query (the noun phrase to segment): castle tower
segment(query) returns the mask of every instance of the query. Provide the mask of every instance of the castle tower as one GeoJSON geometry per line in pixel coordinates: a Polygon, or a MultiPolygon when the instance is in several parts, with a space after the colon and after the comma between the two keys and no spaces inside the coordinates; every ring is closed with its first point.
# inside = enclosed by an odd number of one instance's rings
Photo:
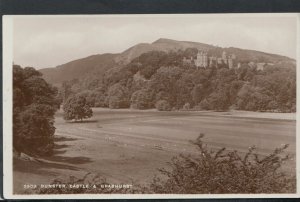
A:
{"type": "Polygon", "coordinates": [[[203,66],[204,68],[208,67],[208,58],[207,53],[204,53],[203,56],[203,66]]]}
{"type": "Polygon", "coordinates": [[[196,67],[198,68],[203,66],[203,52],[201,51],[202,52],[198,51],[197,56],[194,62],[195,62],[196,67]]]}
{"type": "Polygon", "coordinates": [[[204,61],[204,52],[201,51],[200,60],[200,67],[203,67],[204,61]]]}
{"type": "Polygon", "coordinates": [[[225,51],[223,51],[222,55],[222,59],[225,64],[227,64],[227,56],[225,51]]]}
{"type": "Polygon", "coordinates": [[[233,60],[231,56],[229,56],[228,59],[228,65],[229,69],[232,69],[233,67],[233,60]]]}

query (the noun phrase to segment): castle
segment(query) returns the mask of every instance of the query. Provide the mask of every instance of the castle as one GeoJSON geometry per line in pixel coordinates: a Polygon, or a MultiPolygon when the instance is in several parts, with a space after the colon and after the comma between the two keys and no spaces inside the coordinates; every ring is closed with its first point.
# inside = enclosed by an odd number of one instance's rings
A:
{"type": "Polygon", "coordinates": [[[194,63],[194,64],[197,68],[218,67],[224,65],[228,66],[229,69],[233,68],[235,64],[236,56],[233,54],[232,54],[228,56],[227,55],[225,51],[223,51],[222,56],[221,58],[217,58],[216,56],[211,56],[209,57],[207,52],[201,51],[199,49],[197,55],[195,59],[194,60],[192,56],[190,59],[188,59],[184,57],[183,59],[183,63],[187,64],[191,64],[194,63]]]}

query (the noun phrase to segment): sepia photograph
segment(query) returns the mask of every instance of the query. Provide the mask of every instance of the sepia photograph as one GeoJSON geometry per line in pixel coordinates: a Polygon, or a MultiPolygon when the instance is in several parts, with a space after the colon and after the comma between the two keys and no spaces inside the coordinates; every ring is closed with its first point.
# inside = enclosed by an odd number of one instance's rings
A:
{"type": "Polygon", "coordinates": [[[11,55],[4,65],[4,77],[11,78],[11,100],[3,100],[11,106],[5,109],[11,113],[11,129],[4,133],[4,153],[10,154],[5,159],[12,164],[5,169],[4,176],[9,190],[16,196],[83,195],[91,194],[111,197],[120,194],[130,196],[138,195],[167,196],[219,196],[249,194],[263,194],[267,196],[273,194],[297,195],[296,142],[296,98],[297,32],[298,14],[212,14],[64,15],[51,16],[47,15],[8,16],[4,20],[4,31],[8,31],[5,36],[10,38],[10,46],[5,46],[11,55]]]}

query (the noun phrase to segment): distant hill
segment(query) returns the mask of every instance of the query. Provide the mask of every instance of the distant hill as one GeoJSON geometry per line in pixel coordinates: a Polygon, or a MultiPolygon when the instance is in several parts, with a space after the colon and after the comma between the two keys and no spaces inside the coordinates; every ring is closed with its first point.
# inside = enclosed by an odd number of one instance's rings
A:
{"type": "Polygon", "coordinates": [[[225,48],[224,50],[229,53],[237,55],[235,56],[241,61],[245,60],[246,61],[267,62],[273,63],[284,62],[290,62],[294,63],[295,61],[295,60],[288,57],[275,54],[272,54],[259,51],[243,49],[231,47],[229,48],[225,48]]]}
{"type": "Polygon", "coordinates": [[[152,43],[141,43],[134,46],[130,48],[119,54],[108,54],[94,55],[84,58],[72,61],[68,63],[60,65],[54,68],[41,69],[40,72],[43,73],[45,79],[50,83],[58,85],[64,81],[71,80],[77,78],[82,78],[90,74],[96,74],[100,76],[104,74],[107,70],[116,66],[122,66],[127,64],[133,59],[139,56],[144,53],[152,51],[161,51],[166,52],[173,51],[184,50],[188,48],[195,48],[207,51],[211,54],[216,55],[220,55],[224,50],[230,54],[235,54],[238,60],[245,62],[249,61],[262,62],[270,62],[274,63],[283,62],[290,62],[295,63],[295,60],[287,57],[274,54],[271,54],[253,50],[249,50],[231,47],[229,48],[223,48],[197,42],[179,41],[168,39],[161,38],[157,40],[152,43]]]}
{"type": "Polygon", "coordinates": [[[94,55],[84,58],[72,61],[65,64],[60,65],[54,68],[47,68],[39,70],[43,75],[46,81],[55,85],[58,85],[64,81],[73,80],[71,79],[81,78],[89,74],[97,74],[101,75],[102,74],[107,70],[112,67],[116,64],[114,58],[119,54],[104,54],[100,55],[94,55]]]}
{"type": "Polygon", "coordinates": [[[139,56],[144,53],[152,51],[165,51],[163,52],[173,51],[184,50],[188,48],[197,48],[203,50],[207,50],[212,49],[215,47],[213,46],[201,43],[193,42],[179,41],[168,39],[161,38],[154,42],[150,44],[146,43],[141,43],[134,46],[126,50],[116,57],[116,61],[125,64],[129,63],[131,60],[139,56]]]}

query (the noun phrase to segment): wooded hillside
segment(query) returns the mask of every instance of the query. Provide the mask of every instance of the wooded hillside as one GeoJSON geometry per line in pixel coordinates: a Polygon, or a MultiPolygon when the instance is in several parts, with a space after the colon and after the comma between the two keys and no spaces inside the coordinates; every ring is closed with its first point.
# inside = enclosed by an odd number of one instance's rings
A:
{"type": "Polygon", "coordinates": [[[203,68],[197,68],[192,64],[184,64],[182,58],[197,54],[197,49],[185,49],[187,50],[174,52],[153,51],[145,53],[134,59],[126,65],[113,67],[107,70],[102,76],[90,75],[80,79],[74,79],[63,83],[60,92],[62,101],[72,94],[84,94],[87,98],[91,106],[97,107],[126,108],[130,107],[140,109],[145,109],[157,107],[157,103],[163,101],[167,107],[159,108],[163,110],[193,109],[206,110],[222,110],[233,109],[257,111],[270,111],[293,112],[296,110],[296,70],[293,62],[278,62],[274,64],[265,66],[263,70],[258,70],[255,63],[251,64],[247,63],[244,56],[240,68],[235,68],[229,69],[227,66],[203,68]]]}

